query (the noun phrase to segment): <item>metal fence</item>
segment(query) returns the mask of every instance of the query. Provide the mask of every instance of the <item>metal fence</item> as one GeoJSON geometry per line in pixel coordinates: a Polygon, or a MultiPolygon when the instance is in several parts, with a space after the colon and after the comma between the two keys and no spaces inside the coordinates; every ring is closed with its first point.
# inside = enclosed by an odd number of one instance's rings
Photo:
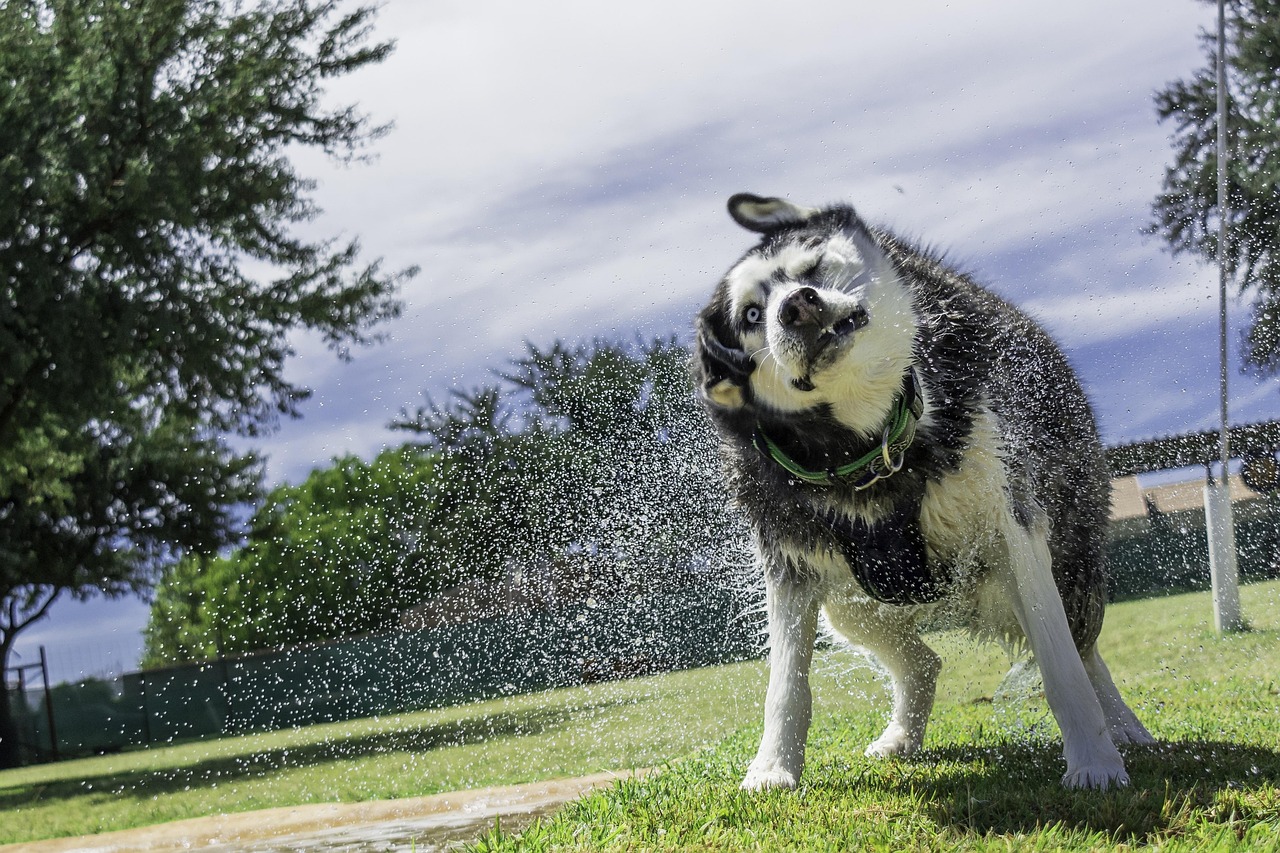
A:
{"type": "MultiPolygon", "coordinates": [[[[1204,510],[1198,508],[1173,512],[1149,509],[1148,514],[1112,523],[1108,545],[1109,598],[1114,601],[1209,589],[1208,549],[1204,510]]],[[[1280,494],[1238,502],[1234,507],[1235,536],[1240,582],[1280,578],[1280,494]]]]}
{"type": "MultiPolygon", "coordinates": [[[[260,653],[45,688],[34,676],[10,696],[29,759],[38,761],[219,734],[265,730],[457,704],[475,700],[739,660],[758,655],[764,649],[760,622],[744,614],[756,601],[739,593],[712,589],[689,595],[652,596],[642,600],[523,613],[486,621],[354,638],[317,646],[260,653]]],[[[1135,517],[1113,524],[1108,547],[1113,600],[1209,588],[1203,511],[1189,510],[1135,517]]],[[[1280,577],[1280,495],[1237,504],[1236,537],[1242,582],[1280,577]]]]}
{"type": "Polygon", "coordinates": [[[477,700],[746,659],[762,651],[761,627],[744,614],[744,600],[726,591],[709,595],[656,597],[638,601],[528,613],[481,622],[360,637],[321,645],[231,657],[203,663],[128,674],[11,695],[29,756],[38,761],[219,734],[268,730],[458,704],[477,700]]]}

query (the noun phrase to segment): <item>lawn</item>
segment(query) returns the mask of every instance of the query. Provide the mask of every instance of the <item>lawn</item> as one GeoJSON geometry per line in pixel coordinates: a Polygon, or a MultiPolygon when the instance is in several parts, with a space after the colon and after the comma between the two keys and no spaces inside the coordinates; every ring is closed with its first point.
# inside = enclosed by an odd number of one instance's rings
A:
{"type": "Polygon", "coordinates": [[[447,791],[582,775],[609,769],[652,766],[718,741],[755,719],[763,687],[764,665],[751,663],[554,691],[423,712],[202,741],[0,772],[0,844],[129,828],[192,817],[306,803],[343,802],[421,796],[447,791]]]}
{"type": "Polygon", "coordinates": [[[843,691],[864,688],[846,653],[829,654],[816,666],[814,726],[809,739],[809,763],[799,790],[747,794],[736,785],[754,750],[760,727],[752,724],[713,749],[667,765],[665,772],[590,795],[513,837],[497,829],[473,846],[472,851],[585,850],[1117,850],[1154,846],[1161,850],[1276,850],[1280,836],[1280,582],[1244,587],[1241,600],[1252,630],[1223,638],[1212,633],[1209,596],[1201,593],[1124,603],[1110,610],[1101,645],[1122,690],[1159,741],[1154,747],[1125,749],[1132,785],[1110,793],[1065,791],[1057,782],[1064,769],[1056,730],[1041,697],[993,692],[999,679],[999,657],[954,634],[937,639],[947,664],[924,753],[908,760],[865,760],[860,751],[884,723],[883,709],[854,711],[831,700],[843,691]]]}
{"type": "Polygon", "coordinates": [[[585,798],[515,838],[497,831],[477,844],[479,849],[856,849],[860,847],[1112,849],[1116,843],[1272,848],[1271,834],[1280,833],[1280,694],[1280,582],[1244,587],[1241,600],[1254,630],[1220,639],[1210,631],[1209,597],[1203,593],[1119,604],[1110,610],[1102,646],[1122,690],[1161,744],[1127,753],[1134,786],[1113,794],[1065,793],[1056,782],[1064,769],[1054,727],[1040,699],[994,695],[1007,663],[999,650],[950,633],[935,638],[947,665],[924,754],[912,760],[870,762],[860,752],[886,720],[887,700],[882,679],[859,656],[841,649],[823,651],[814,665],[815,718],[805,779],[797,792],[747,796],[735,788],[757,739],[765,668],[756,662],[564,690],[413,714],[222,739],[0,772],[0,843],[119,829],[202,815],[304,803],[382,799],[660,764],[664,772],[585,798]]]}

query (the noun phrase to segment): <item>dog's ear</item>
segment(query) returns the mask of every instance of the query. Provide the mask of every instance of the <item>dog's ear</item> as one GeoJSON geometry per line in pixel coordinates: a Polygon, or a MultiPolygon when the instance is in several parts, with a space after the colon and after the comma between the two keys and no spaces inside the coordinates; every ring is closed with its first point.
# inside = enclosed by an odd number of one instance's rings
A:
{"type": "Polygon", "coordinates": [[[747,193],[740,193],[732,196],[728,202],[728,210],[733,219],[744,228],[757,232],[766,233],[785,226],[801,224],[820,211],[815,208],[803,207],[783,199],[761,197],[747,193]]]}
{"type": "Polygon", "coordinates": [[[724,345],[705,315],[697,320],[697,350],[701,373],[701,391],[704,398],[718,408],[729,410],[742,408],[746,402],[745,386],[755,365],[743,349],[724,345]]]}

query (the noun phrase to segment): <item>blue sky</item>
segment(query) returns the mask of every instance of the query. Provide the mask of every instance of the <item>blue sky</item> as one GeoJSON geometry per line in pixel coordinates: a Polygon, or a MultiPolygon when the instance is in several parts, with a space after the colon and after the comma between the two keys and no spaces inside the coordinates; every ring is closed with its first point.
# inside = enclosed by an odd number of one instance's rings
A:
{"type": "MultiPolygon", "coordinates": [[[[336,83],[330,95],[397,127],[376,145],[373,163],[339,167],[309,154],[298,158],[325,213],[305,228],[311,236],[359,236],[368,256],[423,270],[404,290],[405,315],[385,328],[387,342],[339,363],[318,341],[299,337],[289,376],[316,390],[302,417],[260,441],[272,482],[295,481],[342,453],[369,456],[401,439],[384,425],[430,392],[480,384],[528,341],[684,333],[718,277],[753,240],[724,214],[724,201],[735,191],[786,196],[804,204],[849,200],[865,215],[940,248],[996,291],[1032,311],[1063,343],[1095,402],[1105,441],[1115,442],[1214,426],[1217,416],[1217,273],[1194,261],[1171,258],[1157,240],[1141,235],[1170,154],[1169,128],[1156,125],[1152,92],[1203,64],[1197,34],[1213,24],[1213,6],[1186,0],[1054,4],[910,2],[653,2],[633,4],[388,0],[377,21],[380,37],[398,39],[398,50],[385,64],[336,83]]],[[[46,644],[58,678],[135,663],[147,607],[137,601],[62,603],[18,640],[23,663],[46,644]]],[[[1232,372],[1232,422],[1274,418],[1280,411],[1275,384],[1232,372]]],[[[1245,310],[1231,304],[1237,330],[1245,310]]]]}

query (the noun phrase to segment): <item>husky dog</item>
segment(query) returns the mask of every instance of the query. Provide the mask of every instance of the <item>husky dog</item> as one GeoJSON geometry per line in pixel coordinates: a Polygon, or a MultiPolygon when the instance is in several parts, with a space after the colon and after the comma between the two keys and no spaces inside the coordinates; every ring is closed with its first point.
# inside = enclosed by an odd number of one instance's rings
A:
{"type": "Polygon", "coordinates": [[[868,756],[910,755],[922,746],[941,660],[919,637],[920,623],[947,620],[1014,647],[1028,646],[1042,673],[1046,697],[1063,735],[1068,788],[1104,788],[1129,782],[1117,744],[1150,743],[1153,739],[1122,699],[1095,645],[1102,625],[1105,591],[1103,540],[1109,505],[1109,476],[1086,395],[1061,351],[1034,321],[931,254],[861,220],[850,206],[803,207],[781,199],[739,194],[728,200],[731,217],[763,239],[728,271],[698,319],[697,371],[702,395],[719,432],[734,494],[753,527],[766,578],[770,668],[763,737],[742,788],[795,787],[801,775],[811,714],[809,672],[820,607],[834,631],[871,653],[891,675],[893,703],[889,726],[865,751],[868,756]]]}

